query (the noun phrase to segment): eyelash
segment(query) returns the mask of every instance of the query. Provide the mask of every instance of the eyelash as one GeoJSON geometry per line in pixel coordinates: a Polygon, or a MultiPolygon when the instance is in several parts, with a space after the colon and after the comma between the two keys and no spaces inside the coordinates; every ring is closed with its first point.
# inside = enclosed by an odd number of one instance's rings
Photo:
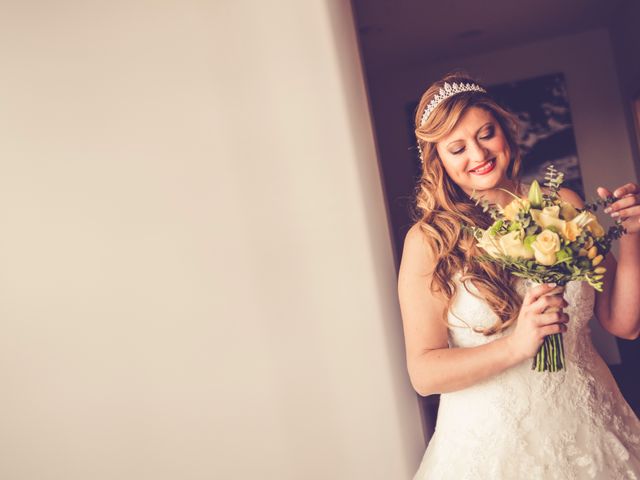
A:
{"type": "MultiPolygon", "coordinates": [[[[492,129],[486,136],[482,137],[479,138],[483,139],[489,139],[493,136],[495,132],[492,129]]],[[[460,150],[455,152],[451,152],[455,155],[457,155],[463,152],[464,151],[464,147],[460,150]]]]}

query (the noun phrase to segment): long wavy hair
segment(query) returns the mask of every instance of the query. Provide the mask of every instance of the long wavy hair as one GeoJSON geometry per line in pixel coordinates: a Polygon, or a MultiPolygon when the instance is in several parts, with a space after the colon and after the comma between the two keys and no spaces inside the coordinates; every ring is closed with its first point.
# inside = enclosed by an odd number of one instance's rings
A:
{"type": "MultiPolygon", "coordinates": [[[[474,328],[487,336],[505,329],[517,319],[522,300],[516,292],[511,275],[492,263],[474,261],[481,252],[473,237],[462,225],[476,225],[486,229],[493,221],[446,173],[436,149],[437,142],[450,133],[469,107],[478,107],[490,112],[501,128],[507,141],[510,160],[507,176],[520,186],[519,174],[521,163],[521,154],[517,142],[519,127],[517,117],[500,106],[488,94],[481,92],[464,92],[453,95],[440,103],[430,115],[424,125],[420,125],[424,110],[445,83],[480,83],[465,72],[458,71],[449,74],[431,85],[422,95],[415,113],[415,135],[421,149],[422,173],[416,188],[414,209],[412,213],[413,221],[419,224],[436,259],[430,287],[433,292],[444,297],[446,305],[450,307],[457,292],[457,284],[452,280],[455,273],[460,272],[462,284],[467,288],[465,281],[469,279],[499,319],[489,328],[474,328]]],[[[443,320],[447,323],[449,307],[443,313],[443,320]]]]}

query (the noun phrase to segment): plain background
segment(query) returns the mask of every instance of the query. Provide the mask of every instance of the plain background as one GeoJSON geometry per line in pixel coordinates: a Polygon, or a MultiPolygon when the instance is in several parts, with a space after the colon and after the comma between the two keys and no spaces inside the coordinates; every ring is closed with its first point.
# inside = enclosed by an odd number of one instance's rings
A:
{"type": "Polygon", "coordinates": [[[0,2],[0,157],[3,163],[0,178],[0,383],[0,478],[8,480],[197,479],[408,479],[424,450],[418,402],[406,375],[391,243],[351,11],[346,2],[146,0],[110,1],[0,2]]]}

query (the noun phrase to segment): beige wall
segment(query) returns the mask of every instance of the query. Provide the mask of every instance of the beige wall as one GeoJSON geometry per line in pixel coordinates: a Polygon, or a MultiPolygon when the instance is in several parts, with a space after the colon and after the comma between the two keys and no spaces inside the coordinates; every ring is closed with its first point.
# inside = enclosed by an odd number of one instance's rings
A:
{"type": "Polygon", "coordinates": [[[263,2],[195,1],[45,2],[1,2],[0,43],[3,71],[0,77],[0,216],[2,228],[0,260],[0,478],[13,480],[188,479],[402,479],[411,477],[424,450],[417,400],[406,374],[393,256],[349,4],[340,0],[263,2]]]}
{"type": "MultiPolygon", "coordinates": [[[[584,33],[560,37],[474,56],[452,59],[439,63],[378,76],[372,84],[372,91],[376,101],[375,113],[378,131],[386,132],[380,140],[381,155],[396,159],[401,152],[407,152],[406,142],[410,134],[404,108],[407,103],[418,100],[427,86],[448,71],[462,67],[488,85],[529,78],[550,73],[562,72],[565,76],[573,120],[579,160],[585,188],[589,199],[595,199],[597,186],[615,187],[632,180],[637,180],[632,153],[631,138],[627,127],[610,38],[607,29],[596,29],[584,33]]],[[[609,364],[619,363],[620,359],[614,337],[603,330],[596,321],[591,321],[596,345],[609,364]]],[[[404,164],[412,166],[414,151],[405,154],[404,164]]]]}

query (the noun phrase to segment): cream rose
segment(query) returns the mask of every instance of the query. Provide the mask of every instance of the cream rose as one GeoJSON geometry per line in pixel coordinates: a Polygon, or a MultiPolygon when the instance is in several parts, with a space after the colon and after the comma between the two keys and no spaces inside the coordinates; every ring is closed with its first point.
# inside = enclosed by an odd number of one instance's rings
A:
{"type": "Polygon", "coordinates": [[[505,218],[511,221],[515,221],[517,213],[522,210],[526,211],[530,208],[530,203],[528,199],[515,198],[506,206],[502,209],[502,213],[505,218]]]}
{"type": "Polygon", "coordinates": [[[560,212],[560,206],[556,205],[552,206],[542,208],[542,213],[547,216],[555,218],[559,218],[560,212]]]}
{"type": "Polygon", "coordinates": [[[549,230],[545,229],[539,234],[531,245],[532,249],[533,249],[535,258],[540,264],[548,266],[556,262],[556,254],[560,249],[560,239],[557,234],[549,230]]]}
{"type": "Polygon", "coordinates": [[[504,235],[499,240],[499,245],[505,255],[515,258],[519,258],[530,259],[534,257],[534,252],[523,244],[524,234],[524,230],[520,229],[521,230],[515,230],[504,235]]]}
{"type": "MultiPolygon", "coordinates": [[[[531,215],[535,223],[539,225],[541,228],[545,229],[549,227],[555,227],[559,231],[563,231],[565,228],[565,221],[558,218],[558,215],[555,210],[548,210],[554,207],[545,207],[545,210],[533,209],[530,210],[531,215]]],[[[557,207],[559,211],[559,207],[557,207]]]]}

